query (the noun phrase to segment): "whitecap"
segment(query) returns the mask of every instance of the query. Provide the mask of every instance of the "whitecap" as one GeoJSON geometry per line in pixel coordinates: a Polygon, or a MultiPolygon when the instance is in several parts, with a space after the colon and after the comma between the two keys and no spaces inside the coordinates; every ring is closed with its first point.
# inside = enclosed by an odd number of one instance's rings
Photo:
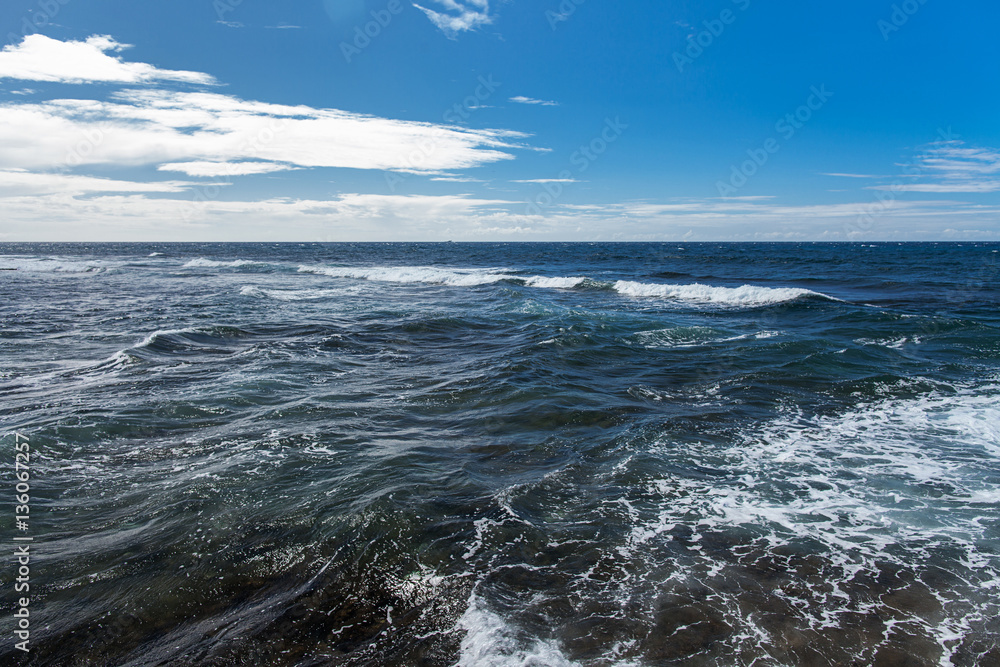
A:
{"type": "Polygon", "coordinates": [[[102,273],[117,266],[104,261],[92,261],[51,257],[46,258],[9,256],[0,258],[0,268],[7,269],[13,269],[20,272],[46,273],[89,274],[102,273]]]}
{"type": "Polygon", "coordinates": [[[584,277],[556,277],[535,276],[525,279],[525,284],[532,287],[560,289],[568,289],[580,286],[588,279],[584,277]]]}
{"type": "Polygon", "coordinates": [[[303,265],[298,268],[299,272],[316,274],[330,277],[383,282],[437,284],[453,286],[475,286],[494,283],[514,277],[503,269],[466,269],[413,266],[385,267],[332,267],[303,265]]]}
{"type": "Polygon", "coordinates": [[[258,262],[247,260],[219,261],[202,258],[197,258],[184,263],[183,268],[237,268],[245,266],[268,264],[265,262],[258,262]]]}
{"type": "Polygon", "coordinates": [[[727,306],[738,306],[749,307],[769,305],[793,301],[805,297],[820,297],[830,299],[827,295],[801,288],[776,288],[748,285],[735,288],[713,286],[697,283],[681,285],[643,283],[623,280],[619,280],[612,286],[616,291],[627,296],[646,298],[655,298],[727,306]]]}

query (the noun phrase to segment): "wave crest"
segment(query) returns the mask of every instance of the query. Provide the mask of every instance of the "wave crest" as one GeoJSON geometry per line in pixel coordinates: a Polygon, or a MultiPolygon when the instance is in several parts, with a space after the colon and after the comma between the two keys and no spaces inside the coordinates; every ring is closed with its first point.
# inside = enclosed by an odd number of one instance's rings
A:
{"type": "Polygon", "coordinates": [[[808,297],[817,297],[832,300],[832,297],[807,289],[797,288],[776,288],[748,285],[735,288],[713,286],[697,283],[682,285],[654,284],[621,280],[614,283],[614,290],[626,296],[654,298],[730,306],[764,306],[788,302],[808,297]]]}
{"type": "Polygon", "coordinates": [[[299,272],[316,274],[336,278],[344,278],[382,282],[439,284],[454,286],[474,286],[499,282],[514,278],[503,269],[446,269],[434,267],[408,266],[392,267],[329,267],[304,265],[299,267],[299,272]]]}

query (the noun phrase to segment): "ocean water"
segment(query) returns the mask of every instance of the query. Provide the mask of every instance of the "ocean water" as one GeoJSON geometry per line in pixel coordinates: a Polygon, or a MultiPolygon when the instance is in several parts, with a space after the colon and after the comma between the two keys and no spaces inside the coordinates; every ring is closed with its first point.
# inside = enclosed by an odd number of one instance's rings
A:
{"type": "MultiPolygon", "coordinates": [[[[8,503],[12,503],[14,432],[31,441],[31,654],[19,655],[8,632],[0,656],[30,665],[404,665],[501,667],[688,665],[1000,665],[1000,244],[0,244],[0,280],[0,410],[8,503]]],[[[15,572],[10,563],[0,568],[0,584],[9,592],[15,572]]]]}

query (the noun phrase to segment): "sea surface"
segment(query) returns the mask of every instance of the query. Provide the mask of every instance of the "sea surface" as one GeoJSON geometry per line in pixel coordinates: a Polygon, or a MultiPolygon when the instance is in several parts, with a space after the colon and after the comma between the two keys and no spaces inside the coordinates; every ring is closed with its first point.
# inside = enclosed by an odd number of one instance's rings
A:
{"type": "MultiPolygon", "coordinates": [[[[0,280],[0,380],[5,552],[16,535],[31,536],[31,653],[22,655],[5,629],[0,661],[29,665],[290,665],[519,667],[863,665],[1000,666],[1000,245],[986,243],[866,244],[0,244],[0,280]],[[31,443],[30,527],[18,533],[13,518],[15,432],[31,443]]],[[[12,628],[14,560],[0,566],[6,601],[2,628],[12,628]]]]}

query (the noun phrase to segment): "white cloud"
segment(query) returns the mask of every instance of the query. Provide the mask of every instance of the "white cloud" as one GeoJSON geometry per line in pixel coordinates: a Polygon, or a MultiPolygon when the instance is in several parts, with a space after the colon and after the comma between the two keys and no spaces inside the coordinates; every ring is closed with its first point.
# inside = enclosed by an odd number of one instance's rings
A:
{"type": "Polygon", "coordinates": [[[220,162],[196,161],[194,162],[172,163],[162,164],[157,169],[161,171],[178,171],[194,177],[210,177],[233,176],[260,174],[291,170],[296,168],[289,165],[272,162],[251,161],[243,162],[220,162]]]}
{"type": "Polygon", "coordinates": [[[0,170],[0,199],[12,196],[25,196],[51,194],[71,196],[89,195],[93,193],[124,192],[141,192],[178,193],[189,189],[194,184],[180,181],[168,181],[149,183],[126,181],[69,174],[35,173],[17,169],[0,170]]]}
{"type": "Polygon", "coordinates": [[[301,167],[332,167],[429,173],[469,168],[514,157],[501,149],[515,147],[508,141],[523,134],[499,130],[480,130],[374,117],[332,109],[267,104],[214,93],[179,92],[149,89],[124,91],[113,94],[110,101],[56,100],[39,103],[11,103],[0,105],[0,168],[49,169],[89,164],[112,165],[156,165],[180,163],[262,161],[301,167]]]}
{"type": "Polygon", "coordinates": [[[71,83],[100,82],[136,84],[158,81],[170,81],[208,85],[216,83],[214,78],[204,73],[185,71],[163,70],[145,63],[128,63],[105,53],[111,51],[116,52],[129,47],[107,36],[94,35],[82,42],[76,41],[61,41],[39,34],[33,34],[25,37],[19,45],[7,45],[0,53],[0,79],[7,78],[36,81],[71,83]]]}
{"type": "MultiPolygon", "coordinates": [[[[14,194],[3,198],[4,224],[0,238],[47,240],[151,240],[173,238],[192,240],[479,240],[517,235],[527,240],[843,240],[856,237],[854,223],[873,206],[871,202],[809,206],[784,206],[758,200],[681,199],[662,202],[629,202],[601,205],[554,205],[533,216],[526,213],[526,202],[463,196],[345,194],[328,200],[273,197],[242,201],[194,201],[190,196],[129,193],[121,182],[111,182],[107,189],[123,188],[123,194],[100,194],[95,183],[90,195],[76,197],[64,191],[34,196],[14,194]]],[[[894,201],[878,210],[876,223],[863,236],[870,240],[939,240],[950,229],[948,236],[956,238],[1000,239],[1000,209],[951,201],[894,201]]]]}
{"type": "Polygon", "coordinates": [[[530,105],[553,106],[558,106],[558,102],[542,100],[523,96],[517,96],[509,98],[511,102],[530,105]]]}
{"type": "MultiPolygon", "coordinates": [[[[396,171],[470,182],[463,174],[451,172],[514,158],[506,149],[521,148],[511,141],[528,136],[517,132],[389,119],[332,109],[272,104],[211,92],[189,92],[156,88],[131,88],[113,91],[104,99],[13,100],[0,104],[0,196],[3,212],[1,238],[48,236],[53,239],[187,237],[241,238],[245,220],[257,225],[256,238],[280,236],[287,231],[342,226],[362,235],[371,223],[385,239],[412,227],[412,239],[435,235],[436,224],[490,218],[489,228],[504,228],[505,207],[517,207],[517,203],[463,197],[396,197],[355,194],[324,202],[267,196],[255,201],[215,201],[195,203],[194,183],[174,180],[143,182],[105,178],[83,173],[88,167],[149,168],[196,177],[218,178],[317,167],[396,171]]],[[[124,48],[109,37],[93,37],[83,42],[64,42],[34,35],[20,46],[0,52],[3,76],[66,82],[213,82],[209,75],[161,70],[148,65],[127,63],[104,52],[124,48]]]]}
{"type": "Polygon", "coordinates": [[[172,238],[230,240],[310,239],[317,240],[419,240],[431,238],[482,238],[485,228],[514,228],[527,218],[505,210],[519,202],[451,196],[345,194],[330,200],[275,198],[247,201],[206,201],[132,194],[80,197],[59,193],[39,196],[13,196],[2,199],[5,221],[0,238],[57,238],[61,240],[166,239],[172,238]]]}
{"type": "MultiPolygon", "coordinates": [[[[945,229],[958,236],[1000,237],[1000,208],[957,201],[903,201],[899,198],[820,206],[782,206],[768,196],[586,204],[559,201],[530,215],[528,202],[456,196],[346,194],[330,199],[264,195],[245,201],[195,201],[195,183],[173,180],[144,183],[75,173],[89,166],[113,167],[117,176],[127,167],[150,168],[204,179],[327,167],[418,173],[446,183],[477,182],[457,171],[513,158],[509,149],[548,150],[516,145],[522,133],[380,118],[333,109],[272,104],[211,92],[184,92],[151,88],[132,88],[111,93],[107,99],[60,99],[35,102],[23,99],[0,104],[0,238],[46,240],[127,240],[180,238],[194,240],[400,240],[505,238],[515,234],[529,240],[692,239],[696,240],[847,239],[851,223],[874,211],[876,233],[889,238],[939,238],[945,229]]],[[[125,48],[109,37],[92,37],[84,42],[61,42],[37,35],[0,52],[0,77],[66,82],[110,82],[138,84],[154,82],[215,83],[208,74],[162,70],[107,54],[125,48]]],[[[899,192],[988,192],[1000,190],[1000,152],[943,141],[921,155],[917,173],[903,177],[899,192]]],[[[479,24],[459,19],[470,11],[488,17],[488,1],[440,1],[456,22],[444,31],[456,33],[479,24]]],[[[524,184],[573,183],[576,179],[517,179],[524,184]]],[[[519,96],[511,101],[529,104],[556,104],[519,96]]]]}
{"type": "Polygon", "coordinates": [[[440,29],[450,38],[455,38],[458,33],[474,29],[480,26],[492,23],[493,19],[489,13],[489,0],[465,0],[461,3],[457,0],[433,0],[438,4],[442,6],[447,13],[433,10],[414,3],[414,6],[423,11],[434,25],[440,29]]]}

